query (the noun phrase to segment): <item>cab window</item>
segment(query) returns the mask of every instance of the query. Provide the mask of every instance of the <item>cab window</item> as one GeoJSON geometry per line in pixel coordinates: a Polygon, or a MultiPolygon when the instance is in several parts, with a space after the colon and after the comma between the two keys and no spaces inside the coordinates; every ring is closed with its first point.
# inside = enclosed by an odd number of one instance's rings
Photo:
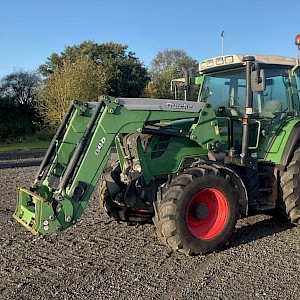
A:
{"type": "Polygon", "coordinates": [[[255,92],[253,95],[253,111],[259,113],[261,117],[274,117],[276,113],[282,112],[289,111],[290,97],[289,92],[288,94],[289,79],[287,70],[284,68],[269,68],[265,67],[264,69],[266,78],[266,89],[262,92],[255,92]]]}
{"type": "Polygon", "coordinates": [[[230,109],[235,110],[236,114],[238,109],[240,114],[244,110],[246,86],[245,69],[239,69],[222,72],[206,75],[204,80],[201,97],[201,101],[206,102],[212,105],[216,112],[226,112],[230,113],[230,109]]]}

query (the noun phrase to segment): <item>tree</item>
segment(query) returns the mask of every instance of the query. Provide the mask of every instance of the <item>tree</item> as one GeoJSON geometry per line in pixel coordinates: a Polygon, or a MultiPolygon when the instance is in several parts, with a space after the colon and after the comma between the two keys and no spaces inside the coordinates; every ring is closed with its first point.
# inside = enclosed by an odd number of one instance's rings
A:
{"type": "Polygon", "coordinates": [[[37,104],[39,112],[49,126],[50,125],[57,126],[61,121],[67,108],[72,100],[77,99],[88,101],[96,101],[99,95],[106,94],[105,79],[105,75],[103,69],[100,65],[96,65],[88,56],[79,55],[74,63],[68,59],[63,62],[61,67],[56,67],[49,76],[45,79],[44,86],[39,92],[37,96],[37,104]]]}
{"type": "Polygon", "coordinates": [[[171,80],[176,78],[180,78],[184,76],[183,74],[182,67],[185,66],[189,71],[191,75],[197,71],[197,61],[188,56],[185,51],[181,50],[171,50],[167,49],[162,52],[159,52],[156,57],[152,61],[150,67],[150,75],[152,86],[150,91],[155,91],[157,98],[172,98],[171,89],[171,80]]]}
{"type": "Polygon", "coordinates": [[[153,83],[154,82],[149,82],[144,89],[142,95],[142,97],[149,98],[156,98],[157,96],[157,89],[154,88],[153,83]]]}
{"type": "Polygon", "coordinates": [[[78,57],[85,56],[91,59],[96,65],[101,66],[103,73],[105,76],[105,84],[107,93],[112,96],[135,97],[140,96],[149,79],[147,75],[147,70],[135,56],[135,52],[127,51],[128,46],[115,43],[112,42],[100,44],[90,41],[85,41],[79,45],[65,47],[65,50],[60,55],[53,53],[44,64],[39,67],[39,72],[46,77],[50,76],[57,68],[59,69],[63,67],[65,61],[76,62],[78,57]]]}
{"type": "Polygon", "coordinates": [[[19,70],[12,73],[2,78],[0,82],[0,97],[2,98],[9,97],[10,99],[14,99],[16,103],[23,105],[30,105],[33,101],[38,88],[41,86],[41,78],[37,72],[32,72],[19,70]]]}
{"type": "Polygon", "coordinates": [[[16,137],[22,137],[20,136],[30,135],[40,127],[41,120],[34,107],[36,94],[41,85],[41,77],[35,72],[20,71],[22,70],[11,73],[0,80],[0,140],[10,140],[14,141],[16,137]]]}

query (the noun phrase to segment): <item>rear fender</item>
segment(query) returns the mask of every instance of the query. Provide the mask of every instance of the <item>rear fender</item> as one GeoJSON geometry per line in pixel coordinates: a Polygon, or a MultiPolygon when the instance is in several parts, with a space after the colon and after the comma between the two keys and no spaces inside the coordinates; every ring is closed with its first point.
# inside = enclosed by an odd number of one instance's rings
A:
{"type": "Polygon", "coordinates": [[[270,146],[265,153],[264,161],[266,162],[275,163],[279,170],[283,171],[289,162],[292,156],[295,149],[299,143],[300,139],[300,119],[294,119],[285,123],[276,133],[270,146]]]}
{"type": "Polygon", "coordinates": [[[280,170],[283,170],[287,165],[292,157],[293,154],[295,149],[299,146],[300,136],[300,122],[298,122],[293,128],[290,133],[286,143],[285,146],[283,153],[282,153],[280,162],[279,166],[278,166],[280,170]]]}

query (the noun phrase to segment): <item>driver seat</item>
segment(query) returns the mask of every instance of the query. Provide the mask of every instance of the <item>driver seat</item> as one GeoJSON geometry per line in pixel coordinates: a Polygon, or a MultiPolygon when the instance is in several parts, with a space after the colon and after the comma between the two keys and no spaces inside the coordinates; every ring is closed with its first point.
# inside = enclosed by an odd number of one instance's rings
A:
{"type": "Polygon", "coordinates": [[[274,113],[277,112],[281,112],[282,110],[282,105],[280,100],[268,100],[264,105],[260,114],[260,117],[273,118],[274,118],[274,113]]]}

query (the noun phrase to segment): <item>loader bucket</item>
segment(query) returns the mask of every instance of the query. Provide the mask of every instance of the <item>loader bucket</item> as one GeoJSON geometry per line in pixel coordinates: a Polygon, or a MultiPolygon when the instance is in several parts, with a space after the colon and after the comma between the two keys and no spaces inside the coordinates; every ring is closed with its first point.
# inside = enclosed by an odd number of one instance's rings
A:
{"type": "Polygon", "coordinates": [[[15,212],[12,216],[19,222],[28,230],[34,234],[39,235],[43,234],[47,232],[52,232],[56,231],[58,223],[55,219],[53,209],[51,204],[45,199],[39,195],[31,191],[21,187],[18,187],[17,196],[17,204],[15,212]]]}

